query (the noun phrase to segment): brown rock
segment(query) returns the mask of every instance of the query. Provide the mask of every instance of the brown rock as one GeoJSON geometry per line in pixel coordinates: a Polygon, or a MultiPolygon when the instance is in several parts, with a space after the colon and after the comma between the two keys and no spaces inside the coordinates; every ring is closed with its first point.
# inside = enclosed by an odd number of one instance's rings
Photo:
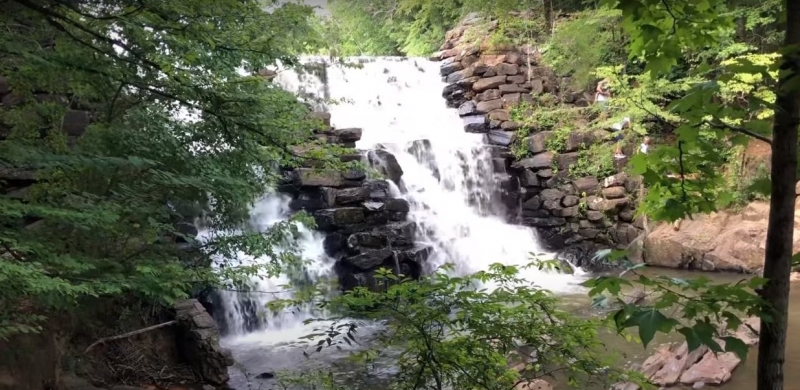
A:
{"type": "Polygon", "coordinates": [[[673,353],[671,357],[662,368],[651,377],[650,381],[655,384],[660,386],[669,387],[678,383],[680,377],[684,371],[701,359],[708,350],[706,346],[702,345],[693,351],[688,351],[688,344],[684,341],[673,353]]]}
{"type": "Polygon", "coordinates": [[[503,105],[506,108],[511,108],[516,106],[520,104],[521,94],[519,93],[510,93],[502,95],[503,105]]]}
{"type": "Polygon", "coordinates": [[[672,344],[663,344],[657,348],[654,354],[649,357],[642,365],[639,371],[647,378],[653,377],[657,372],[663,368],[672,357],[674,345],[672,344]]]}
{"type": "Polygon", "coordinates": [[[479,80],[473,84],[473,90],[480,92],[490,89],[496,88],[506,83],[506,75],[497,76],[485,78],[479,80]]]}
{"type": "Polygon", "coordinates": [[[743,341],[747,346],[752,346],[757,344],[759,340],[760,326],[760,319],[757,317],[750,317],[741,324],[737,329],[734,335],[737,338],[743,341]]]}
{"type": "Polygon", "coordinates": [[[480,57],[480,59],[483,63],[490,67],[494,67],[499,64],[504,62],[506,58],[505,54],[485,54],[480,57]]]}
{"type": "Polygon", "coordinates": [[[476,106],[476,112],[485,114],[495,110],[501,109],[503,105],[502,99],[494,99],[496,100],[480,101],[476,106]]]}
{"type": "Polygon", "coordinates": [[[527,76],[523,75],[513,75],[508,77],[507,82],[513,84],[519,84],[524,83],[528,80],[527,76]]]}
{"type": "Polygon", "coordinates": [[[532,95],[539,95],[543,93],[545,89],[542,80],[538,79],[534,79],[530,81],[530,90],[532,95]]]}
{"type": "Polygon", "coordinates": [[[583,193],[592,194],[596,192],[599,187],[599,183],[596,177],[592,176],[576,179],[572,183],[575,188],[576,193],[580,194],[583,193]]]}
{"type": "Polygon", "coordinates": [[[738,366],[741,361],[734,353],[730,352],[721,353],[715,355],[711,350],[705,353],[700,361],[692,366],[683,373],[680,378],[681,383],[687,385],[691,385],[697,382],[718,385],[728,381],[730,378],[734,369],[738,366]]]}
{"type": "Polygon", "coordinates": [[[488,115],[491,120],[506,121],[510,120],[510,115],[508,111],[503,109],[496,109],[489,112],[488,115]]]}
{"type": "Polygon", "coordinates": [[[519,65],[523,65],[525,62],[525,58],[523,54],[516,52],[510,52],[505,54],[505,62],[512,64],[519,65]]]}
{"type": "Polygon", "coordinates": [[[519,68],[517,65],[505,63],[501,63],[494,66],[495,72],[499,75],[515,75],[519,73],[519,68]]]}
{"type": "Polygon", "coordinates": [[[540,153],[546,151],[546,144],[547,140],[553,133],[545,130],[544,132],[539,132],[527,137],[527,141],[528,149],[531,153],[535,154],[540,153]]]}
{"type": "Polygon", "coordinates": [[[607,199],[602,202],[602,211],[606,211],[606,212],[614,210],[620,210],[629,204],[629,199],[625,198],[619,198],[617,199],[607,199]]]}
{"type": "Polygon", "coordinates": [[[499,91],[500,89],[501,94],[514,93],[524,93],[528,92],[528,90],[515,84],[504,84],[499,86],[499,91]]]}
{"type": "Polygon", "coordinates": [[[558,169],[561,171],[567,172],[571,166],[575,164],[579,160],[579,156],[577,152],[571,153],[562,153],[558,154],[557,159],[558,169]]]}
{"type": "Polygon", "coordinates": [[[502,122],[500,127],[504,130],[511,131],[516,130],[521,128],[523,126],[519,123],[514,121],[509,120],[509,121],[502,122]]]}
{"type": "Polygon", "coordinates": [[[515,390],[552,390],[552,387],[545,381],[541,379],[535,379],[528,381],[524,381],[516,385],[515,390]]]}
{"type": "MultiPolygon", "coordinates": [[[[700,267],[707,262],[707,267],[719,271],[756,272],[763,267],[768,211],[770,206],[765,202],[753,202],[737,215],[723,212],[698,215],[682,221],[679,230],[675,230],[671,224],[658,225],[647,237],[644,244],[644,259],[650,265],[673,268],[700,267]]],[[[796,221],[795,228],[794,252],[800,251],[800,232],[796,221]]]]}
{"type": "Polygon", "coordinates": [[[611,187],[607,188],[603,188],[602,190],[602,196],[608,199],[614,199],[621,198],[625,197],[626,193],[624,187],[611,187]]]}
{"type": "Polygon", "coordinates": [[[500,99],[502,95],[499,89],[492,89],[484,91],[476,96],[476,100],[481,101],[487,101],[491,100],[500,99]]]}

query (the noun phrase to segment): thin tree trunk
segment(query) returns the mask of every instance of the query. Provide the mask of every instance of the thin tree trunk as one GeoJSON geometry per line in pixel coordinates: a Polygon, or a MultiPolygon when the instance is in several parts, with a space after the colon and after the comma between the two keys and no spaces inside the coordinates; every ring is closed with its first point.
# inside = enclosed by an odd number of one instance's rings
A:
{"type": "Polygon", "coordinates": [[[554,27],[553,12],[553,7],[552,0],[542,0],[543,3],[544,13],[547,35],[552,35],[554,27]]]}
{"type": "Polygon", "coordinates": [[[784,49],[788,51],[782,55],[781,73],[776,92],[777,96],[773,132],[771,167],[772,188],[766,246],[764,276],[768,281],[761,291],[761,295],[772,307],[771,315],[772,321],[761,321],[757,378],[757,390],[783,390],[784,376],[783,366],[785,358],[786,336],[788,322],[787,318],[793,237],[795,192],[797,161],[798,124],[800,124],[800,89],[796,83],[797,79],[800,75],[800,51],[797,46],[800,42],[800,1],[785,0],[787,27],[784,44],[784,49]]]}

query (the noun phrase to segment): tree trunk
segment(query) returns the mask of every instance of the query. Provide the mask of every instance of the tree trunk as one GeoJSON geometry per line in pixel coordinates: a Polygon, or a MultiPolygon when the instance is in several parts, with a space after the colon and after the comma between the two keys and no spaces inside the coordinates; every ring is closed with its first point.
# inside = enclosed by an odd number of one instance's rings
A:
{"type": "Polygon", "coordinates": [[[785,0],[787,27],[779,79],[776,92],[777,96],[773,129],[771,183],[772,190],[770,204],[769,222],[766,243],[764,276],[768,281],[761,291],[761,295],[771,306],[771,321],[761,321],[757,379],[757,390],[782,390],[784,382],[783,366],[785,358],[786,336],[788,322],[787,318],[793,237],[795,192],[797,161],[798,124],[800,124],[800,89],[797,85],[797,79],[800,75],[800,51],[797,46],[800,42],[800,1],[785,0]]]}
{"type": "Polygon", "coordinates": [[[553,7],[552,0],[542,0],[543,5],[545,22],[546,26],[545,25],[546,31],[548,36],[552,34],[554,28],[553,11],[553,7]]]}

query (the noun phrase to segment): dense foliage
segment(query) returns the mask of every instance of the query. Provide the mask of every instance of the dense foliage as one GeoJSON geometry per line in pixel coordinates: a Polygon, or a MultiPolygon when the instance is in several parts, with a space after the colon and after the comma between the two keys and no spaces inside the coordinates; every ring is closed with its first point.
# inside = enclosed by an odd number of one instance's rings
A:
{"type": "MultiPolygon", "coordinates": [[[[600,323],[596,320],[579,318],[557,307],[558,300],[550,293],[521,278],[517,267],[494,264],[488,270],[461,277],[448,276],[450,268],[446,266],[416,282],[411,282],[384,269],[377,277],[389,287],[381,293],[359,288],[331,300],[320,297],[320,304],[340,316],[325,319],[333,324],[307,336],[311,344],[310,355],[325,348],[341,348],[360,343],[355,357],[368,376],[383,369],[387,360],[397,367],[399,373],[391,380],[393,389],[437,389],[466,388],[492,390],[519,388],[545,378],[553,379],[582,388],[589,386],[607,387],[618,380],[641,380],[637,375],[614,369],[613,353],[603,358],[603,346],[598,337],[600,323]],[[360,321],[384,321],[386,325],[377,335],[359,336],[360,321]]],[[[551,260],[532,262],[522,267],[554,268],[559,264],[551,260]]]]}
{"type": "Polygon", "coordinates": [[[268,235],[253,231],[246,226],[250,206],[275,179],[274,167],[298,163],[289,146],[309,138],[314,127],[307,110],[293,95],[253,73],[279,61],[292,67],[296,54],[313,49],[317,36],[308,21],[312,10],[289,3],[266,13],[257,1],[219,0],[73,2],[56,0],[37,2],[21,1],[4,2],[0,25],[4,32],[0,38],[0,72],[10,91],[0,108],[0,167],[1,171],[35,176],[35,185],[10,178],[0,184],[0,262],[0,337],[36,330],[44,313],[56,314],[89,296],[134,295],[147,302],[164,303],[186,296],[195,286],[229,281],[257,271],[257,266],[235,263],[236,253],[274,257],[270,272],[277,272],[278,263],[298,260],[288,251],[278,257],[272,249],[296,233],[291,222],[281,224],[268,235]],[[211,238],[200,247],[184,223],[202,215],[208,228],[231,233],[211,238]],[[91,124],[80,138],[68,134],[70,113],[90,113],[91,124]],[[211,254],[227,262],[217,272],[209,266],[211,254]]]}

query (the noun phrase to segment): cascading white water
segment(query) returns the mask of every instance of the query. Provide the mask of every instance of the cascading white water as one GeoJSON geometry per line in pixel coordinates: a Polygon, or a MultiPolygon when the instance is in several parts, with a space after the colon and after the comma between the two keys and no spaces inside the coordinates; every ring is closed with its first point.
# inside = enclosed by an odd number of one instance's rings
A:
{"type": "MultiPolygon", "coordinates": [[[[314,74],[299,75],[289,71],[280,71],[277,81],[286,88],[299,93],[333,100],[339,103],[326,105],[310,101],[313,107],[328,107],[335,128],[358,127],[363,129],[363,135],[357,146],[362,149],[381,147],[395,155],[404,172],[402,179],[403,191],[394,195],[406,198],[412,207],[408,217],[418,224],[418,239],[433,246],[434,250],[426,265],[429,271],[447,262],[456,264],[454,272],[460,275],[486,269],[491,264],[522,265],[530,261],[530,254],[543,252],[532,229],[506,223],[504,206],[499,199],[500,180],[493,172],[492,159],[479,134],[466,133],[456,110],[447,108],[440,93],[445,86],[438,74],[439,64],[423,59],[385,58],[361,58],[362,68],[331,66],[316,69],[314,74]]],[[[309,309],[287,313],[261,321],[259,330],[254,330],[249,318],[255,309],[263,314],[266,303],[276,298],[273,294],[223,292],[222,299],[231,333],[223,341],[226,346],[232,348],[237,361],[251,372],[293,369],[309,364],[298,350],[292,350],[292,341],[313,331],[302,322],[313,314],[309,309]],[[283,353],[275,353],[278,344],[290,349],[283,353]]],[[[323,253],[322,235],[304,229],[300,244],[304,257],[312,261],[307,275],[312,280],[332,274],[332,260],[323,253]]],[[[527,268],[521,274],[529,282],[558,293],[576,292],[581,276],[553,273],[527,268]]],[[[287,199],[271,194],[259,202],[252,212],[253,225],[261,230],[287,217],[289,212],[287,199]]],[[[290,281],[288,277],[256,281],[258,290],[272,291],[290,281]]],[[[331,362],[344,358],[347,353],[325,348],[321,358],[331,362]]],[[[230,386],[247,383],[245,378],[233,378],[230,386]]],[[[241,258],[246,262],[269,260],[241,258]]],[[[279,297],[288,297],[290,293],[284,292],[279,297]]]]}
{"type": "MultiPolygon", "coordinates": [[[[501,204],[495,199],[499,184],[492,172],[490,149],[483,147],[482,135],[466,133],[456,110],[446,108],[441,92],[445,85],[438,74],[439,64],[424,59],[377,58],[364,61],[362,68],[329,67],[327,71],[328,88],[332,99],[348,99],[351,103],[330,105],[333,125],[337,127],[361,127],[364,131],[358,146],[366,149],[381,144],[396,156],[404,172],[403,179],[407,191],[403,196],[413,205],[409,217],[420,225],[421,239],[434,245],[435,249],[429,263],[434,268],[447,261],[454,263],[459,274],[487,269],[490,264],[522,265],[529,261],[530,253],[543,253],[532,229],[505,223],[501,204]]],[[[555,292],[575,291],[580,278],[573,275],[549,273],[535,269],[522,270],[523,276],[532,283],[555,292]]]]}
{"type": "MultiPolygon", "coordinates": [[[[266,310],[267,303],[279,299],[292,299],[291,285],[293,280],[287,275],[283,274],[276,277],[253,277],[250,288],[252,292],[222,290],[218,292],[222,311],[224,315],[223,321],[230,341],[247,342],[256,339],[278,342],[289,341],[304,335],[303,321],[313,316],[313,307],[309,306],[298,308],[290,312],[271,313],[266,310]]],[[[295,243],[301,257],[310,261],[304,268],[301,275],[295,275],[294,282],[314,283],[332,273],[333,260],[326,256],[323,246],[324,235],[299,224],[299,236],[295,243]]],[[[281,194],[269,193],[259,200],[251,210],[250,228],[263,233],[278,223],[287,220],[291,212],[289,205],[289,198],[281,194]]],[[[254,258],[240,253],[237,257],[236,265],[265,264],[270,258],[254,258]]],[[[208,236],[211,232],[201,232],[200,236],[201,240],[208,236]]],[[[285,248],[275,248],[279,252],[285,248]]]]}

